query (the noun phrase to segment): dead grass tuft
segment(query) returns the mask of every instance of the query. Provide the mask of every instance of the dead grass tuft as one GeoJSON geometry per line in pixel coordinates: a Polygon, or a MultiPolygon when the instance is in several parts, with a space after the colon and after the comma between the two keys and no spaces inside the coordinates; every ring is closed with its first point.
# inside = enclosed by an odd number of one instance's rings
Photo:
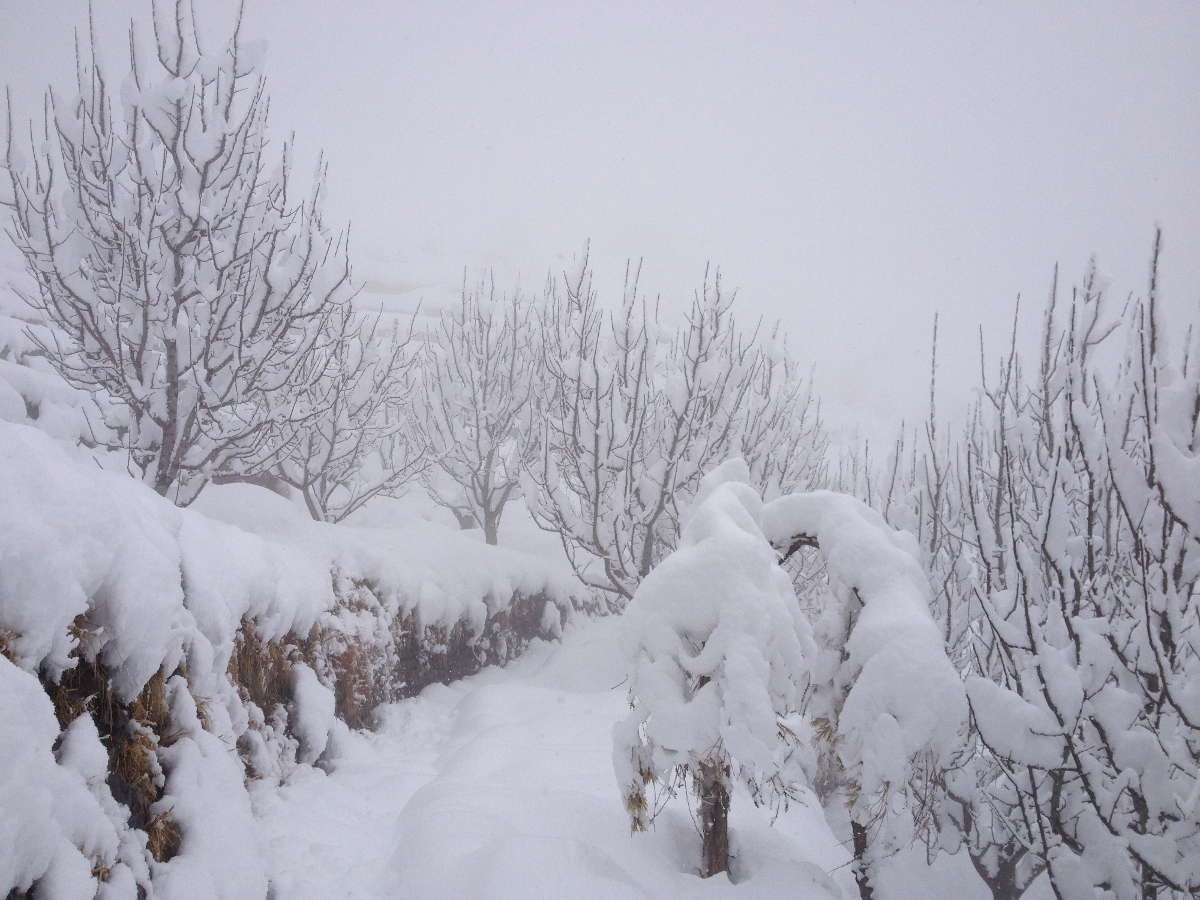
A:
{"type": "Polygon", "coordinates": [[[155,860],[160,863],[165,863],[178,854],[181,843],[181,834],[177,826],[170,818],[174,806],[159,813],[147,822],[145,829],[148,838],[147,845],[155,860]]]}
{"type": "Polygon", "coordinates": [[[373,723],[373,711],[380,701],[380,682],[372,677],[374,668],[370,654],[362,642],[356,639],[348,639],[342,651],[330,657],[329,661],[335,673],[334,689],[336,714],[352,728],[359,729],[372,727],[373,723]]]}
{"type": "Polygon", "coordinates": [[[68,628],[68,632],[77,642],[70,655],[78,661],[74,668],[64,671],[57,685],[43,677],[43,687],[52,700],[60,729],[64,729],[85,712],[91,713],[102,736],[110,733],[122,712],[120,703],[113,695],[109,676],[98,654],[99,627],[83,613],[76,617],[68,628]]]}
{"type": "Polygon", "coordinates": [[[264,640],[254,627],[254,623],[248,618],[243,618],[240,628],[235,638],[234,652],[231,656],[227,672],[243,701],[253,702],[267,714],[278,704],[287,704],[292,698],[290,651],[282,642],[264,640]]]}
{"type": "Polygon", "coordinates": [[[155,673],[143,688],[139,695],[129,707],[129,716],[161,737],[167,733],[169,721],[169,711],[166,704],[164,679],[161,671],[155,673]]]}
{"type": "Polygon", "coordinates": [[[17,638],[17,634],[10,631],[0,629],[0,654],[11,662],[16,664],[15,650],[12,649],[17,638]]]}
{"type": "Polygon", "coordinates": [[[157,768],[155,764],[157,744],[154,736],[144,728],[133,725],[130,734],[123,740],[110,742],[110,771],[120,779],[128,789],[138,809],[145,815],[151,805],[159,799],[159,790],[156,783],[157,768]]]}
{"type": "Polygon", "coordinates": [[[102,859],[93,859],[92,876],[102,883],[106,882],[111,872],[111,867],[102,859]]]}

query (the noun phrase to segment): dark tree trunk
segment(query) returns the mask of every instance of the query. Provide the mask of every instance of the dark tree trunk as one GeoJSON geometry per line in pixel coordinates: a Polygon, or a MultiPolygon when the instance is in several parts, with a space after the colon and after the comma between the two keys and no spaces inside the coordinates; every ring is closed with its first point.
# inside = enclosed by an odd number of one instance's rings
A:
{"type": "Polygon", "coordinates": [[[855,877],[858,885],[861,900],[873,900],[873,889],[870,883],[866,860],[866,854],[868,842],[867,837],[867,831],[865,827],[856,822],[852,822],[852,828],[855,864],[855,877]]]}
{"type": "Polygon", "coordinates": [[[729,788],[727,783],[728,769],[722,762],[701,764],[695,783],[695,790],[699,800],[699,813],[702,835],[703,877],[709,877],[728,870],[729,842],[728,832],[729,788]]]}

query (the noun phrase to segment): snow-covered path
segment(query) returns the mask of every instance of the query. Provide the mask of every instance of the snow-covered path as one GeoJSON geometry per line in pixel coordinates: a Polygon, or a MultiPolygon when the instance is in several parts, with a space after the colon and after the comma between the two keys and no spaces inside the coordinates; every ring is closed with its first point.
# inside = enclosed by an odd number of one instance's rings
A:
{"type": "Polygon", "coordinates": [[[705,881],[693,874],[699,863],[699,839],[682,796],[672,801],[652,832],[631,836],[614,777],[611,759],[611,727],[625,712],[626,697],[611,619],[586,623],[559,644],[534,646],[524,658],[504,669],[492,669],[450,686],[436,686],[387,710],[378,734],[343,736],[332,773],[299,767],[281,788],[258,787],[252,791],[272,867],[273,896],[290,900],[404,898],[601,897],[765,897],[822,898],[855,895],[846,855],[826,825],[814,797],[809,808],[793,807],[770,827],[768,814],[737,795],[731,814],[736,886],[723,876],[705,881]]]}

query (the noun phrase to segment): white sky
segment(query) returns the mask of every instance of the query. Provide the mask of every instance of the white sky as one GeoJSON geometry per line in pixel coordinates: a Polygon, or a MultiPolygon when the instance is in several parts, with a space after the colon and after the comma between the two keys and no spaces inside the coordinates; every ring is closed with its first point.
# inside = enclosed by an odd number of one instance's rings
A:
{"type": "MultiPolygon", "coordinates": [[[[404,308],[420,297],[435,305],[456,294],[465,267],[473,279],[490,266],[501,287],[521,283],[539,290],[548,269],[564,266],[589,238],[601,287],[616,295],[627,257],[644,258],[642,287],[671,307],[687,301],[709,262],[720,267],[746,318],[783,319],[792,346],[816,364],[819,391],[836,416],[878,432],[927,409],[929,341],[934,311],[939,310],[944,405],[961,402],[977,379],[978,328],[992,348],[1004,343],[1018,291],[1034,324],[1058,261],[1067,285],[1078,280],[1093,252],[1119,292],[1144,292],[1155,223],[1164,226],[1163,293],[1177,315],[1200,310],[1200,3],[492,3],[249,0],[245,35],[264,39],[274,134],[294,133],[306,167],[323,147],[330,167],[327,216],[352,223],[355,274],[373,290],[364,299],[404,308]]],[[[72,30],[86,19],[84,0],[0,0],[0,79],[12,87],[18,121],[36,109],[45,83],[71,79],[72,30]]],[[[96,0],[97,17],[109,33],[145,4],[132,0],[96,0]]],[[[195,0],[202,19],[225,2],[195,0]]]]}

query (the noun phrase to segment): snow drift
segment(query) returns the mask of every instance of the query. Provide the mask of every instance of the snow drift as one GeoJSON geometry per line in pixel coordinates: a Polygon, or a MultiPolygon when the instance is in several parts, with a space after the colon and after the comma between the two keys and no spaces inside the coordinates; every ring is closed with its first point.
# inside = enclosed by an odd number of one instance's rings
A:
{"type": "Polygon", "coordinates": [[[371,704],[411,695],[424,685],[514,657],[535,633],[555,633],[572,604],[570,588],[533,557],[488,546],[433,524],[399,529],[360,529],[309,522],[283,498],[247,485],[219,487],[193,509],[180,510],[134,479],[83,465],[44,432],[0,421],[0,713],[5,721],[0,754],[0,894],[37,887],[39,897],[135,898],[140,887],[151,897],[265,897],[268,887],[246,787],[247,779],[286,777],[296,766],[329,760],[348,724],[370,724],[371,704]]]}

